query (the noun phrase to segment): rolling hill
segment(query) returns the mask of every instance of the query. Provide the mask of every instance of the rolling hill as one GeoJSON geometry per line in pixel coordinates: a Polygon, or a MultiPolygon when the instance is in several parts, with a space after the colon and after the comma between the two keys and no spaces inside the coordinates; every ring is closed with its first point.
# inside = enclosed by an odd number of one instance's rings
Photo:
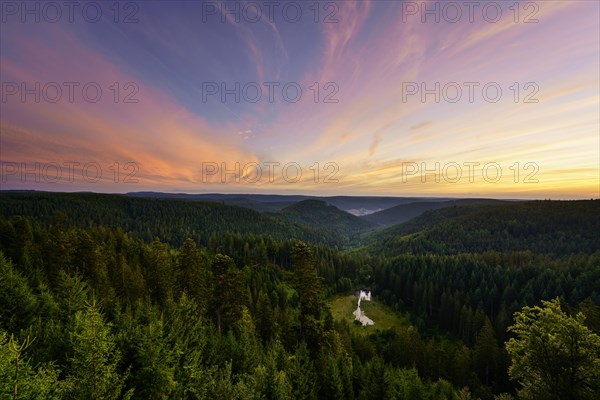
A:
{"type": "Polygon", "coordinates": [[[587,201],[536,201],[524,203],[506,204],[470,205],[450,207],[428,211],[417,217],[404,223],[380,230],[369,235],[370,249],[374,254],[395,255],[406,253],[421,254],[431,253],[442,254],[455,254],[465,252],[506,251],[526,251],[558,257],[581,253],[590,254],[600,251],[600,199],[587,201]]]}
{"type": "Polygon", "coordinates": [[[349,244],[358,240],[360,233],[370,230],[374,228],[374,224],[351,214],[341,210],[334,206],[326,203],[325,201],[309,199],[295,203],[285,208],[275,215],[284,221],[295,224],[304,226],[330,237],[335,237],[344,244],[349,244]]]}
{"type": "Polygon", "coordinates": [[[126,194],[132,197],[178,199],[212,201],[248,207],[263,212],[276,212],[292,204],[311,199],[324,201],[331,205],[355,215],[363,215],[387,209],[399,205],[422,201],[437,202],[450,200],[446,198],[389,197],[383,196],[337,196],[325,197],[302,195],[244,194],[232,194],[210,193],[195,194],[152,192],[132,192],[126,194]]]}
{"type": "Polygon", "coordinates": [[[188,236],[202,243],[206,243],[212,235],[219,235],[227,233],[254,234],[269,234],[275,239],[300,239],[311,243],[342,244],[338,238],[312,227],[308,228],[296,223],[248,208],[214,202],[159,198],[139,198],[121,195],[85,193],[13,192],[0,192],[1,213],[6,217],[20,215],[33,218],[38,224],[47,225],[58,222],[78,226],[90,226],[103,225],[114,228],[118,227],[148,241],[157,236],[175,245],[181,244],[188,236]]]}
{"type": "Polygon", "coordinates": [[[402,223],[420,215],[426,211],[448,207],[472,204],[499,204],[505,202],[501,200],[489,199],[456,199],[445,201],[422,201],[405,204],[401,204],[381,211],[362,216],[361,219],[368,221],[381,226],[390,226],[402,223]]]}

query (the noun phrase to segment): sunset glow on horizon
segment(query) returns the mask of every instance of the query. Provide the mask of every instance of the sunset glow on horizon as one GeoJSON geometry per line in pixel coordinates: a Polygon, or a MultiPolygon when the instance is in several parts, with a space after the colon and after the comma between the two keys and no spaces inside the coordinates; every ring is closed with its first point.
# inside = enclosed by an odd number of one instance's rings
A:
{"type": "Polygon", "coordinates": [[[599,1],[478,2],[353,2],[280,2],[269,17],[267,5],[275,2],[237,2],[152,1],[133,2],[90,2],[72,10],[46,7],[44,2],[2,2],[0,41],[0,156],[3,188],[62,191],[129,192],[134,191],[309,194],[316,195],[369,195],[571,199],[600,197],[600,7],[599,1]]]}

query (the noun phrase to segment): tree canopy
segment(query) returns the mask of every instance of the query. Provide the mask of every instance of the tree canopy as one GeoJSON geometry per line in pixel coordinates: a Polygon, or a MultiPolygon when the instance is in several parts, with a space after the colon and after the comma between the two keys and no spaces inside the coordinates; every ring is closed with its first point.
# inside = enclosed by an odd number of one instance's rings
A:
{"type": "Polygon", "coordinates": [[[511,357],[509,372],[511,378],[518,381],[521,386],[518,394],[524,399],[544,399],[555,400],[596,399],[600,390],[600,337],[584,325],[585,317],[581,312],[574,315],[569,315],[561,309],[559,298],[551,301],[543,301],[542,306],[526,307],[515,315],[515,324],[508,329],[517,335],[507,342],[507,349],[511,357]]]}

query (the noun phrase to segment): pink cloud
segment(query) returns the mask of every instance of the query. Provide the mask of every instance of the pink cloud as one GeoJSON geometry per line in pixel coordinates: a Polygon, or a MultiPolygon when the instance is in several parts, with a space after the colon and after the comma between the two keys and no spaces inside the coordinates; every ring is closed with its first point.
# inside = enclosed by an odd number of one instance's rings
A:
{"type": "MultiPolygon", "coordinates": [[[[87,48],[71,34],[53,29],[48,35],[56,46],[49,47],[47,42],[32,39],[15,37],[17,56],[0,59],[3,72],[3,82],[25,82],[28,88],[34,88],[35,82],[40,82],[42,89],[47,82],[57,82],[63,89],[63,97],[56,103],[49,103],[42,98],[38,104],[30,94],[22,104],[18,95],[9,97],[3,105],[2,122],[2,162],[60,162],[64,160],[97,161],[107,165],[117,162],[135,161],[140,167],[140,174],[146,183],[177,185],[195,184],[198,178],[202,161],[225,162],[256,160],[237,135],[224,133],[220,127],[208,124],[203,118],[190,112],[160,89],[129,74],[101,55],[87,48]],[[95,82],[102,90],[102,96],[96,104],[84,99],[81,89],[86,82],[95,82]],[[73,103],[69,102],[65,82],[79,82],[73,103]],[[137,87],[139,91],[129,99],[137,99],[138,103],[124,103],[125,97],[134,93],[137,87]],[[115,81],[119,86],[118,103],[114,97],[116,92],[115,81]],[[134,83],[125,88],[127,82],[134,83]]],[[[89,93],[96,94],[92,88],[89,93]]]]}

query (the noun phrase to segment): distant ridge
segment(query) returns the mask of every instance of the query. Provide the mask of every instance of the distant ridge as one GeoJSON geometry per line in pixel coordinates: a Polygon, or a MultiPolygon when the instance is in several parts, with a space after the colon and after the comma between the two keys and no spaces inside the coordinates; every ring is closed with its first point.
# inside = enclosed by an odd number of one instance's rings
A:
{"type": "Polygon", "coordinates": [[[403,204],[424,201],[435,203],[450,200],[450,198],[402,197],[382,196],[328,196],[261,194],[238,194],[204,193],[198,194],[147,192],[131,192],[126,194],[127,196],[149,198],[160,198],[214,201],[237,205],[254,209],[258,211],[276,212],[294,203],[310,199],[323,201],[340,209],[355,214],[369,214],[403,204]]]}
{"type": "Polygon", "coordinates": [[[380,226],[389,226],[398,224],[409,220],[420,215],[426,211],[448,207],[472,204],[498,204],[507,203],[508,201],[492,199],[458,199],[446,201],[425,201],[399,205],[371,214],[360,217],[380,226]]]}

